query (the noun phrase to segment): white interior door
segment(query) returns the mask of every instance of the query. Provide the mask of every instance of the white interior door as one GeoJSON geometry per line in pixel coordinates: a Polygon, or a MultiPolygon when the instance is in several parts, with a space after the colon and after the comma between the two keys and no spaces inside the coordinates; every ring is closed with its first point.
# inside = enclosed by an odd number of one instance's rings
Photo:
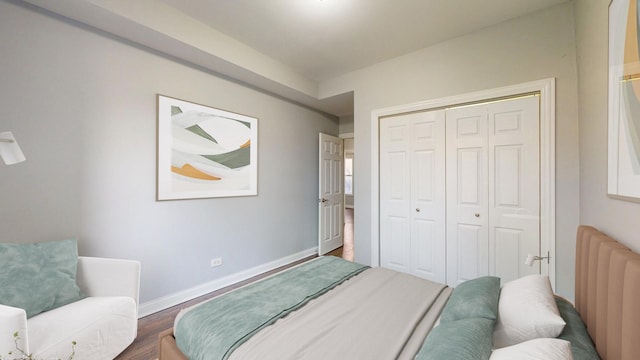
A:
{"type": "Polygon", "coordinates": [[[540,173],[539,144],[539,100],[536,95],[502,101],[451,109],[447,111],[447,284],[455,286],[466,280],[485,275],[500,276],[503,282],[541,271],[539,262],[534,268],[523,265],[528,254],[540,254],[540,173]]]}
{"type": "Polygon", "coordinates": [[[413,274],[434,281],[445,282],[445,185],[444,110],[401,115],[383,119],[380,124],[380,165],[381,171],[380,186],[380,260],[381,266],[413,274]]]}
{"type": "Polygon", "coordinates": [[[343,245],[344,212],[343,179],[343,144],[342,139],[329,135],[320,133],[319,138],[319,238],[318,251],[319,255],[323,255],[343,245]]]}

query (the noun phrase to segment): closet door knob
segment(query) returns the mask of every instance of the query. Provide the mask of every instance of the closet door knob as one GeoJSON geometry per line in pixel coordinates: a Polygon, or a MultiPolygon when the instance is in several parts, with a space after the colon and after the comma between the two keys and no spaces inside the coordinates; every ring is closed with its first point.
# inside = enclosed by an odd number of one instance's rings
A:
{"type": "Polygon", "coordinates": [[[475,216],[477,218],[481,217],[480,216],[480,214],[479,213],[475,213],[474,217],[475,216]]]}
{"type": "Polygon", "coordinates": [[[416,208],[416,212],[420,212],[421,211],[420,208],[416,208]]]}

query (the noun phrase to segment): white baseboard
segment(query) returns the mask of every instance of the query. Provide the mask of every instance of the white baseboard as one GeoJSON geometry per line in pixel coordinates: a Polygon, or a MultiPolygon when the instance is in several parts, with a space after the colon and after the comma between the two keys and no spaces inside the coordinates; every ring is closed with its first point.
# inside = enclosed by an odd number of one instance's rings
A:
{"type": "Polygon", "coordinates": [[[209,293],[245,280],[313,255],[317,254],[318,249],[315,247],[262,265],[237,273],[226,276],[222,278],[168,295],[140,304],[139,311],[139,318],[141,318],[209,293]]]}

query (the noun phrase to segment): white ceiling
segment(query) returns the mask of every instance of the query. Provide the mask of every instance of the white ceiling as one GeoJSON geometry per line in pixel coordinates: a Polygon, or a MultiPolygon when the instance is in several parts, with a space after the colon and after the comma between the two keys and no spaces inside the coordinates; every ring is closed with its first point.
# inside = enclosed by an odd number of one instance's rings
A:
{"type": "Polygon", "coordinates": [[[296,71],[308,78],[320,81],[380,62],[520,16],[562,3],[568,0],[188,0],[161,0],[184,13],[290,66],[296,71]]]}
{"type": "Polygon", "coordinates": [[[248,85],[315,109],[339,116],[353,114],[353,93],[341,94],[331,98],[319,99],[319,86],[322,81],[393,58],[524,15],[565,2],[570,0],[134,0],[69,0],[61,1],[39,0],[22,0],[34,5],[151,48],[237,80],[248,85]]]}

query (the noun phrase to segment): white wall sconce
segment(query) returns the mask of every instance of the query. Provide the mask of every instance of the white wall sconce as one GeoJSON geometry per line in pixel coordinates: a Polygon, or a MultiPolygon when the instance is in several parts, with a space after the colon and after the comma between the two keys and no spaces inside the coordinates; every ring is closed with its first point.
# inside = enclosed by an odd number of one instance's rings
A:
{"type": "Polygon", "coordinates": [[[6,165],[10,165],[18,163],[26,160],[26,159],[16,140],[12,132],[6,131],[8,132],[0,132],[0,156],[3,160],[6,165]]]}
{"type": "Polygon", "coordinates": [[[537,261],[546,259],[548,264],[550,261],[550,255],[548,251],[547,256],[544,257],[532,255],[533,254],[528,254],[528,255],[525,261],[525,265],[530,266],[530,267],[533,266],[534,261],[537,261]]]}

